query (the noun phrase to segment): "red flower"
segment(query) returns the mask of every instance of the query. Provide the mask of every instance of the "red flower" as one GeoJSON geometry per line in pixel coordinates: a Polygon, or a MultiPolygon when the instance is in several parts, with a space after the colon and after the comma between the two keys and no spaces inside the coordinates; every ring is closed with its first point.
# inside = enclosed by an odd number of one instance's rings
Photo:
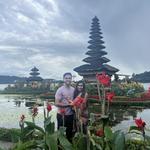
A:
{"type": "Polygon", "coordinates": [[[135,119],[135,122],[138,128],[144,128],[146,124],[141,118],[139,119],[135,119]]]}
{"type": "Polygon", "coordinates": [[[105,86],[110,86],[110,82],[111,78],[107,75],[106,75],[104,71],[102,74],[96,74],[96,78],[99,82],[99,83],[104,85],[105,86]]]}
{"type": "Polygon", "coordinates": [[[107,92],[106,95],[106,99],[110,102],[112,102],[114,96],[115,96],[114,92],[107,92]]]}
{"type": "Polygon", "coordinates": [[[20,121],[23,122],[25,118],[25,115],[22,114],[20,118],[20,121]]]}
{"type": "Polygon", "coordinates": [[[47,110],[49,113],[52,109],[52,107],[48,102],[47,104],[47,110]]]}
{"type": "Polygon", "coordinates": [[[33,107],[32,114],[33,117],[37,116],[38,112],[38,108],[37,107],[33,107]]]}
{"type": "Polygon", "coordinates": [[[63,107],[61,110],[60,108],[60,112],[63,116],[64,115],[66,111],[63,107]]]}
{"type": "Polygon", "coordinates": [[[79,107],[85,100],[85,99],[79,96],[77,96],[73,101],[73,105],[77,107],[79,107]]]}
{"type": "Polygon", "coordinates": [[[103,129],[100,129],[96,131],[96,135],[100,137],[104,136],[104,132],[103,129]]]}

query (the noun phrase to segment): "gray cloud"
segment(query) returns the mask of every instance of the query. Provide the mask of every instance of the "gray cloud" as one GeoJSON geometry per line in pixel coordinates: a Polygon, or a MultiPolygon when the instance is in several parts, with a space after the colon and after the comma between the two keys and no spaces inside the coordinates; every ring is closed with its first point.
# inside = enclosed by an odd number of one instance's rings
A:
{"type": "Polygon", "coordinates": [[[150,12],[149,7],[150,1],[146,0],[143,2],[139,0],[116,0],[112,1],[108,0],[78,0],[74,1],[66,0],[24,0],[20,1],[14,0],[8,0],[4,1],[0,0],[0,53],[1,67],[0,74],[20,75],[23,76],[28,75],[29,71],[32,67],[34,65],[40,69],[41,75],[45,77],[60,78],[65,71],[70,71],[74,73],[72,69],[82,64],[83,64],[82,59],[87,57],[84,53],[87,51],[89,31],[91,23],[91,19],[96,15],[99,17],[105,43],[106,49],[108,53],[107,57],[111,60],[110,64],[120,69],[121,73],[131,74],[132,72],[138,73],[146,70],[150,70],[149,63],[149,50],[150,46],[149,42],[150,36],[150,22],[148,19],[148,15],[150,12]]]}

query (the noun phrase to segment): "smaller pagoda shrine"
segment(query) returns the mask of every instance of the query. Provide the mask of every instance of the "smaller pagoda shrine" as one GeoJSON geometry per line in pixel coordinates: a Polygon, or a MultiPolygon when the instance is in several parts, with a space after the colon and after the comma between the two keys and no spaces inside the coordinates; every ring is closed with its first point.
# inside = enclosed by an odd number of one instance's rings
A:
{"type": "Polygon", "coordinates": [[[104,42],[102,39],[102,33],[100,27],[99,20],[96,16],[92,19],[92,23],[91,27],[90,36],[89,35],[90,40],[88,41],[89,45],[87,48],[89,49],[86,53],[87,56],[88,54],[88,57],[82,60],[87,64],[84,64],[80,66],[75,68],[74,71],[75,71],[81,76],[83,76],[83,79],[88,82],[95,82],[96,80],[96,73],[100,73],[104,72],[109,75],[111,76],[115,74],[115,73],[119,71],[118,69],[114,67],[107,64],[110,60],[104,56],[107,55],[107,52],[103,50],[105,49],[104,42]]]}
{"type": "Polygon", "coordinates": [[[30,73],[30,77],[28,78],[27,79],[28,86],[31,86],[33,88],[40,88],[42,84],[43,79],[38,75],[40,75],[39,70],[39,68],[38,70],[35,66],[34,68],[32,68],[30,73]]]}

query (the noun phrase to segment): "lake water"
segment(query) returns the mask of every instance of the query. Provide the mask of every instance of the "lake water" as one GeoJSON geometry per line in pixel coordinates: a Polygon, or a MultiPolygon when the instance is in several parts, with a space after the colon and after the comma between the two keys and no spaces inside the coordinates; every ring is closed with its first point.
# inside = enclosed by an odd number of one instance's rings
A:
{"type": "MultiPolygon", "coordinates": [[[[38,107],[38,114],[36,118],[35,119],[36,124],[43,126],[43,119],[44,121],[43,112],[43,108],[46,107],[45,104],[45,102],[40,100],[33,96],[28,95],[22,96],[24,95],[2,95],[4,94],[0,95],[0,127],[11,128],[19,128],[19,123],[20,117],[23,113],[25,116],[27,121],[32,121],[31,112],[31,108],[35,103],[39,103],[39,105],[44,105],[38,107]]],[[[53,111],[49,112],[52,113],[53,113],[54,118],[56,114],[56,108],[57,107],[53,106],[53,111]]]]}
{"type": "MultiPolygon", "coordinates": [[[[11,128],[19,128],[19,123],[20,117],[23,113],[26,117],[26,120],[30,121],[32,120],[31,113],[31,108],[35,103],[39,103],[41,105],[38,107],[39,111],[39,112],[35,120],[36,124],[40,125],[42,128],[44,119],[43,116],[43,109],[45,106],[45,102],[41,99],[34,97],[36,96],[26,95],[5,95],[1,94],[0,97],[0,127],[11,128]]],[[[149,130],[150,128],[150,108],[138,107],[139,108],[135,107],[131,106],[133,107],[110,107],[111,120],[115,126],[112,128],[115,130],[120,129],[125,131],[126,130],[127,130],[130,125],[135,125],[134,120],[136,118],[140,118],[140,117],[145,121],[147,125],[146,126],[149,130]]],[[[53,115],[53,119],[56,123],[56,114],[57,110],[55,106],[53,106],[53,110],[51,112],[53,115]]]]}
{"type": "MultiPolygon", "coordinates": [[[[19,128],[19,123],[20,117],[23,113],[26,117],[27,122],[28,121],[32,121],[31,112],[31,108],[34,104],[35,102],[38,103],[44,106],[39,106],[38,109],[39,110],[38,113],[37,117],[35,119],[36,124],[40,125],[42,128],[44,119],[43,116],[43,109],[45,106],[45,102],[42,100],[30,95],[24,95],[26,96],[20,95],[0,95],[0,127],[11,128],[19,128]]],[[[130,107],[110,107],[110,117],[113,123],[113,125],[116,125],[112,128],[115,130],[121,129],[122,130],[127,131],[129,126],[131,125],[135,125],[134,120],[135,118],[139,118],[141,117],[147,124],[147,128],[149,128],[150,130],[150,108],[146,108],[138,107],[140,108],[130,107]]],[[[53,119],[55,123],[56,121],[56,114],[57,110],[55,106],[53,106],[53,110],[51,112],[53,115],[53,119]]],[[[91,107],[90,105],[89,108],[91,107]]]]}

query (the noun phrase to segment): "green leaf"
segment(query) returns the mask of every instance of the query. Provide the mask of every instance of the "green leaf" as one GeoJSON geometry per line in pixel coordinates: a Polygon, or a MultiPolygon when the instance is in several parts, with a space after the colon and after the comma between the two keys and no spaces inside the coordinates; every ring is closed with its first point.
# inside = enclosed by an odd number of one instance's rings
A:
{"type": "Polygon", "coordinates": [[[27,140],[31,139],[32,135],[32,134],[34,131],[34,129],[28,126],[26,127],[25,127],[21,133],[20,138],[21,141],[25,142],[27,140]]]}
{"type": "Polygon", "coordinates": [[[51,117],[49,117],[45,119],[44,124],[45,131],[50,134],[53,134],[55,130],[55,123],[53,122],[51,122],[51,117]]]}
{"type": "Polygon", "coordinates": [[[104,134],[106,138],[107,141],[111,141],[113,138],[113,134],[111,128],[106,126],[104,129],[104,134]]]}
{"type": "Polygon", "coordinates": [[[47,134],[46,137],[46,143],[49,149],[50,150],[58,150],[58,144],[57,137],[57,133],[53,133],[55,134],[47,134]]]}
{"type": "MultiPolygon", "coordinates": [[[[133,132],[131,133],[126,134],[126,138],[125,136],[126,142],[127,140],[134,141],[139,141],[143,142],[144,140],[144,139],[143,135],[138,133],[133,132]]],[[[132,131],[133,131],[133,130],[132,129],[132,131]]],[[[137,131],[136,130],[136,132],[137,132],[137,131]]]]}
{"type": "Polygon", "coordinates": [[[51,116],[49,116],[49,117],[45,119],[44,124],[46,126],[50,124],[51,122],[51,116]]]}
{"type": "Polygon", "coordinates": [[[60,127],[59,130],[59,134],[64,135],[65,135],[66,129],[66,127],[60,127]]]}
{"type": "Polygon", "coordinates": [[[101,147],[102,146],[96,143],[95,145],[97,149],[98,150],[103,150],[103,148],[101,147]]]}
{"type": "Polygon", "coordinates": [[[113,143],[115,147],[115,150],[124,150],[125,148],[125,137],[124,133],[120,131],[116,131],[113,135],[113,143]]]}
{"type": "Polygon", "coordinates": [[[70,143],[64,135],[59,135],[58,140],[59,138],[60,145],[66,150],[73,150],[72,144],[70,143]]]}
{"type": "Polygon", "coordinates": [[[104,150],[111,150],[111,149],[108,144],[107,144],[104,150]]]}
{"type": "Polygon", "coordinates": [[[129,131],[129,132],[133,130],[135,130],[142,131],[136,126],[130,126],[129,131]]]}
{"type": "Polygon", "coordinates": [[[73,139],[73,145],[76,149],[87,150],[87,138],[84,134],[77,132],[79,133],[76,133],[74,138],[73,139]]]}
{"type": "Polygon", "coordinates": [[[24,143],[23,144],[20,140],[17,144],[12,150],[30,150],[38,147],[36,146],[36,144],[37,146],[36,141],[32,140],[33,141],[28,141],[24,143]]]}
{"type": "Polygon", "coordinates": [[[60,127],[58,133],[58,137],[60,145],[66,150],[72,150],[73,149],[72,145],[65,136],[65,134],[64,134],[66,130],[66,128],[64,127],[60,127]]]}
{"type": "Polygon", "coordinates": [[[91,137],[94,141],[96,146],[96,142],[97,143],[100,145],[102,146],[100,147],[104,147],[105,142],[104,144],[104,138],[103,137],[99,137],[94,135],[93,134],[90,138],[91,141],[91,137]]]}
{"type": "Polygon", "coordinates": [[[35,123],[25,121],[25,124],[29,127],[34,128],[32,129],[37,129],[38,130],[44,134],[45,133],[43,129],[44,128],[38,127],[40,126],[35,125],[35,123]]]}
{"type": "Polygon", "coordinates": [[[17,132],[12,130],[13,131],[10,131],[11,136],[11,140],[13,143],[17,143],[19,141],[21,134],[21,132],[17,132]]]}
{"type": "Polygon", "coordinates": [[[91,125],[95,122],[95,118],[94,113],[90,113],[90,123],[91,125]]]}

